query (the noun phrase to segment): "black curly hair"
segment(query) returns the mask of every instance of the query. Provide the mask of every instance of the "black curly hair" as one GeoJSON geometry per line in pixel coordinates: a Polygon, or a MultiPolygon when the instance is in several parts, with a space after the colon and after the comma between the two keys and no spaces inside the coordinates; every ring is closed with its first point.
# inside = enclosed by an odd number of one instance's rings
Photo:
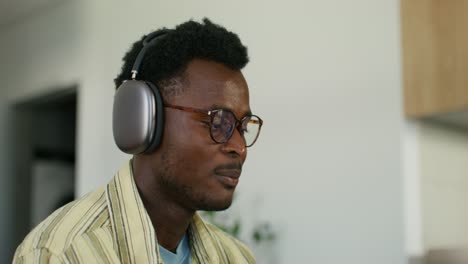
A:
{"type": "MultiPolygon", "coordinates": [[[[204,59],[220,63],[234,70],[241,70],[249,61],[247,49],[241,42],[237,35],[227,30],[221,26],[213,23],[205,17],[202,24],[191,20],[176,26],[175,30],[170,30],[153,45],[146,52],[140,67],[138,75],[138,79],[148,81],[158,85],[163,97],[167,98],[182,91],[182,87],[176,83],[181,76],[182,78],[188,64],[194,59],[204,59]]],[[[131,48],[126,54],[123,59],[124,63],[120,73],[114,80],[117,89],[121,85],[123,81],[131,79],[131,71],[136,58],[143,45],[142,43],[146,36],[143,36],[139,41],[135,42],[131,48]]],[[[168,30],[164,28],[157,31],[168,30]]]]}

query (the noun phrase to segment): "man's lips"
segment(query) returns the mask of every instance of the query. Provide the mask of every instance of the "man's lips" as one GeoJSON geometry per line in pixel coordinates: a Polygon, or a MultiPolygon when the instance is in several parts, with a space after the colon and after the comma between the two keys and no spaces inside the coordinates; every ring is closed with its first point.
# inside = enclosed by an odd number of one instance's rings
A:
{"type": "Polygon", "coordinates": [[[229,164],[220,166],[215,169],[214,171],[220,181],[224,184],[231,187],[234,187],[238,184],[242,169],[242,165],[237,163],[232,163],[234,164],[229,164]]]}
{"type": "Polygon", "coordinates": [[[239,178],[241,174],[241,170],[235,169],[223,169],[221,170],[215,170],[215,172],[217,175],[224,176],[232,178],[237,179],[239,178]]]}

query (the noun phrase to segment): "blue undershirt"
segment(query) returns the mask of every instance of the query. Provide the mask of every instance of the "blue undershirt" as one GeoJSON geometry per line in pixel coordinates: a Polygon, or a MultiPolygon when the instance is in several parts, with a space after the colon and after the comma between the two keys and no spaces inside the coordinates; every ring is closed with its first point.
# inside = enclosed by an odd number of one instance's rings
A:
{"type": "Polygon", "coordinates": [[[159,247],[160,254],[165,264],[190,264],[190,255],[191,257],[190,250],[189,241],[187,233],[186,233],[180,242],[176,250],[176,254],[166,249],[160,245],[158,245],[159,247]]]}

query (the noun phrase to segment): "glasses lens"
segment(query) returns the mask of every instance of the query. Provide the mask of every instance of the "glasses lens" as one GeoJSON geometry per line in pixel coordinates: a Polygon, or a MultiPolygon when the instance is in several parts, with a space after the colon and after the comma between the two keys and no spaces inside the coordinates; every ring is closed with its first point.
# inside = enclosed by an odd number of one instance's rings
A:
{"type": "Polygon", "coordinates": [[[242,129],[244,138],[246,143],[246,147],[249,147],[253,145],[257,139],[260,131],[261,126],[261,122],[260,118],[254,115],[252,116],[246,116],[242,123],[242,129]]]}
{"type": "Polygon", "coordinates": [[[232,135],[235,128],[236,119],[233,113],[229,111],[223,110],[219,110],[214,113],[211,126],[211,135],[214,141],[218,143],[224,143],[228,141],[232,135]]]}
{"type": "MultiPolygon", "coordinates": [[[[235,116],[232,112],[225,110],[219,110],[214,113],[211,126],[211,135],[214,141],[218,143],[226,143],[231,137],[233,133],[236,128],[237,121],[235,116]]],[[[250,116],[246,116],[242,121],[241,132],[244,138],[246,147],[252,146],[258,138],[262,123],[261,119],[254,115],[250,116]]]]}

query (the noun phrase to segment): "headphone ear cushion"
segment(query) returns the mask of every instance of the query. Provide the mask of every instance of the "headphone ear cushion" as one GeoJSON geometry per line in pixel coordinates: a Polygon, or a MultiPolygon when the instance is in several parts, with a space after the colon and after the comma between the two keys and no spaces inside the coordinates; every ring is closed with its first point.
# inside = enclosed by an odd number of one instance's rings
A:
{"type": "Polygon", "coordinates": [[[131,154],[151,153],[159,146],[162,136],[164,125],[163,101],[158,89],[150,83],[136,80],[127,80],[117,90],[114,100],[113,113],[113,133],[115,142],[119,149],[126,153],[131,154]]]}
{"type": "Polygon", "coordinates": [[[160,92],[157,86],[149,82],[145,82],[152,91],[154,95],[155,103],[155,126],[153,130],[153,138],[144,153],[149,154],[158,148],[162,140],[164,129],[164,116],[165,118],[164,109],[164,103],[160,92]]]}

